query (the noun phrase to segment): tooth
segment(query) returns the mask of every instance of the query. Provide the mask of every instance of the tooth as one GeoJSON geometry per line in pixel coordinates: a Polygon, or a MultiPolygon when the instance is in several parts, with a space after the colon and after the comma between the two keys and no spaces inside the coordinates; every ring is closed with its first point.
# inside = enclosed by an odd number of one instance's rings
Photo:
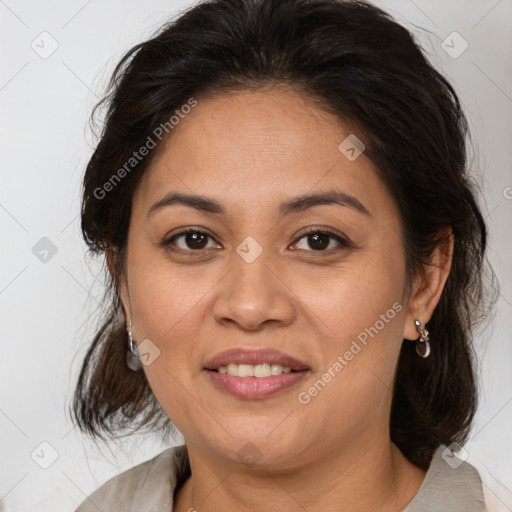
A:
{"type": "Polygon", "coordinates": [[[241,377],[252,377],[254,374],[254,367],[253,365],[243,364],[239,364],[238,367],[238,376],[241,377]]]}
{"type": "Polygon", "coordinates": [[[271,375],[279,375],[282,373],[283,369],[282,365],[278,364],[272,364],[271,369],[271,375]]]}
{"type": "Polygon", "coordinates": [[[227,372],[229,375],[236,376],[238,375],[238,365],[233,363],[231,363],[227,365],[227,372]]]}
{"type": "Polygon", "coordinates": [[[288,367],[284,367],[279,364],[274,364],[264,363],[257,365],[241,364],[231,363],[226,366],[220,366],[217,371],[222,374],[228,374],[232,376],[245,377],[253,377],[261,378],[280,375],[282,373],[290,373],[292,370],[288,367]]]}
{"type": "Polygon", "coordinates": [[[253,372],[254,376],[255,377],[268,377],[272,375],[271,373],[271,369],[269,364],[262,364],[254,366],[253,372]]]}

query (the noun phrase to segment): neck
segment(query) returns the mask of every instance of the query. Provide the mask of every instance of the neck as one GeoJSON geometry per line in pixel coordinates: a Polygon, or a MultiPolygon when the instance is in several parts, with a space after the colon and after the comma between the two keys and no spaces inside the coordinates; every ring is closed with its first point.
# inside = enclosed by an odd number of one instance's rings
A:
{"type": "Polygon", "coordinates": [[[408,462],[395,445],[390,442],[383,444],[350,445],[338,450],[329,449],[328,453],[315,453],[315,457],[305,465],[285,469],[256,465],[249,467],[223,459],[187,443],[192,475],[176,493],[173,510],[177,512],[185,512],[194,509],[198,512],[212,512],[224,510],[236,510],[242,512],[268,512],[269,504],[283,512],[295,512],[300,509],[309,510],[365,511],[394,512],[404,509],[417,492],[424,479],[426,472],[408,462]]]}

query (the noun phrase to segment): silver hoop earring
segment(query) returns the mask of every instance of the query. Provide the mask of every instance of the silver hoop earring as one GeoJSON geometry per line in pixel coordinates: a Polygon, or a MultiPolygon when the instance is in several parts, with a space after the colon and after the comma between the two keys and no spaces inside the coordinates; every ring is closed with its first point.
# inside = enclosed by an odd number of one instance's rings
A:
{"type": "Polygon", "coordinates": [[[420,338],[416,342],[416,351],[419,356],[423,358],[427,358],[430,354],[429,333],[424,324],[419,321],[420,320],[415,320],[415,325],[417,329],[420,334],[420,338]]]}
{"type": "Polygon", "coordinates": [[[140,371],[142,368],[142,364],[136,341],[132,338],[131,327],[131,319],[128,330],[128,349],[126,355],[126,363],[129,369],[133,371],[140,371]]]}

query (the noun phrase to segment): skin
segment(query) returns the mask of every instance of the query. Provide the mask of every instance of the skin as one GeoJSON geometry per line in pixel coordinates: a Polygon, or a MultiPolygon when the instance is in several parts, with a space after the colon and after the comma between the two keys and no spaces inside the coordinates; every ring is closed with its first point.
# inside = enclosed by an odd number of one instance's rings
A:
{"type": "Polygon", "coordinates": [[[426,474],[407,460],[389,438],[389,421],[394,375],[401,343],[419,338],[414,319],[428,322],[441,294],[451,263],[453,239],[437,247],[432,263],[407,291],[401,220],[395,202],[365,154],[350,162],[337,147],[352,132],[364,141],[365,137],[297,92],[285,87],[266,91],[229,93],[198,99],[198,104],[176,127],[144,175],[134,195],[121,297],[135,340],[151,339],[161,353],[144,371],[163,410],[184,435],[193,474],[175,494],[174,511],[268,511],[269,503],[279,510],[400,511],[414,498],[426,474]],[[301,383],[262,401],[237,398],[217,389],[203,370],[204,361],[232,347],[279,349],[306,363],[310,370],[301,383]],[[403,307],[307,405],[298,402],[298,393],[309,389],[366,328],[373,325],[395,302],[403,307]],[[320,205],[279,218],[279,204],[302,194],[328,191],[335,188],[353,196],[370,212],[366,215],[349,206],[320,205]],[[150,207],[170,191],[210,196],[225,208],[226,214],[207,213],[177,203],[148,214],[150,207]],[[326,229],[349,240],[348,247],[329,237],[321,249],[303,232],[309,227],[326,229]],[[248,235],[263,248],[262,254],[249,264],[235,250],[248,235]],[[182,236],[165,248],[159,244],[188,226],[196,226],[211,237],[197,241],[182,236]],[[249,441],[257,448],[260,457],[253,466],[242,463],[237,455],[249,441]]]}

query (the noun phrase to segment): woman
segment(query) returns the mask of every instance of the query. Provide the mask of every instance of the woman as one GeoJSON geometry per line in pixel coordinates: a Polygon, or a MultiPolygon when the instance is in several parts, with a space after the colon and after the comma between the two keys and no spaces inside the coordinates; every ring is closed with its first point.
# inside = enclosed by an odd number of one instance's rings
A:
{"type": "Polygon", "coordinates": [[[105,128],[83,178],[82,233],[92,252],[107,257],[112,309],[89,349],[77,385],[73,412],[80,429],[96,437],[145,430],[168,437],[176,426],[186,442],[109,480],[76,510],[167,511],[268,510],[269,505],[281,511],[481,511],[485,509],[479,472],[464,460],[464,444],[477,405],[471,337],[484,297],[483,270],[487,231],[466,165],[467,122],[454,89],[427,61],[409,32],[380,9],[364,2],[327,0],[215,0],[192,7],[153,38],[134,47],[119,63],[112,79],[105,128]]]}

